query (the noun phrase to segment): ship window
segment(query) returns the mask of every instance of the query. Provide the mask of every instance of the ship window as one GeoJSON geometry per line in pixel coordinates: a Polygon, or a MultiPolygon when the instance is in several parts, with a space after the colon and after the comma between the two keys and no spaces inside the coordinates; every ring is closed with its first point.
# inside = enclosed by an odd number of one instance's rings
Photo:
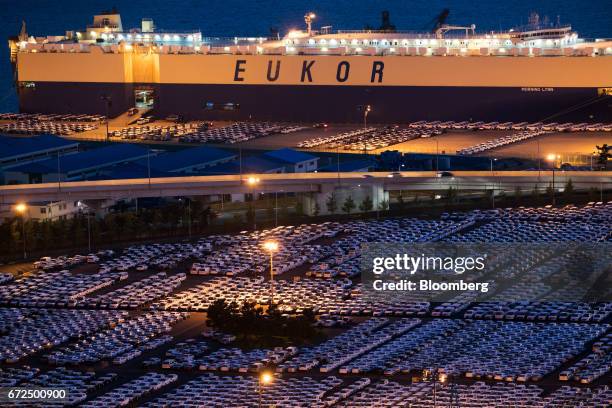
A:
{"type": "Polygon", "coordinates": [[[204,107],[205,110],[217,110],[232,111],[240,109],[240,104],[231,102],[225,103],[224,103],[205,102],[204,107]]]}
{"type": "Polygon", "coordinates": [[[148,109],[153,108],[155,103],[155,98],[153,89],[135,89],[134,93],[135,103],[135,108],[148,109]]]}
{"type": "Polygon", "coordinates": [[[227,103],[223,105],[223,110],[236,110],[240,108],[240,105],[235,103],[227,103]]]}

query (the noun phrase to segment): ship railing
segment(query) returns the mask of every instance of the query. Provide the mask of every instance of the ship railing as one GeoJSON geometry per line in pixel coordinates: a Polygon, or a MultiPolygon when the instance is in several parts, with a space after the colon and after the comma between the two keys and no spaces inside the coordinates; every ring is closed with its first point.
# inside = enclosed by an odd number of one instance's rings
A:
{"type": "Polygon", "coordinates": [[[272,41],[278,41],[278,38],[266,37],[252,37],[202,37],[202,43],[217,44],[225,45],[240,44],[249,44],[262,43],[272,41]]]}

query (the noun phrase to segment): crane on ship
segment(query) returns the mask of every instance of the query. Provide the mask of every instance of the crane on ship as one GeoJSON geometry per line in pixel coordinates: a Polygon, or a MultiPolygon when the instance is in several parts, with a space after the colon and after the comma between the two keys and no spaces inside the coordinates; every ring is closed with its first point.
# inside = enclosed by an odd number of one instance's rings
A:
{"type": "Polygon", "coordinates": [[[442,39],[448,31],[460,30],[464,30],[467,38],[470,32],[474,36],[476,26],[473,24],[469,26],[460,26],[447,24],[446,22],[450,13],[450,9],[446,8],[438,15],[431,21],[434,23],[432,31],[435,35],[437,39],[442,39]]]}

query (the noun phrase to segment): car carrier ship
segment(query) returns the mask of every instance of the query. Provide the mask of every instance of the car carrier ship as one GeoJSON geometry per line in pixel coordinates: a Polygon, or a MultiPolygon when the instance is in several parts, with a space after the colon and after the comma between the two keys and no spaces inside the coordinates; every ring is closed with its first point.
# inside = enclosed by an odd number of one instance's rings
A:
{"type": "Polygon", "coordinates": [[[152,20],[143,18],[140,29],[124,30],[119,12],[113,11],[94,16],[92,24],[79,31],[69,31],[63,36],[32,37],[27,34],[24,26],[19,36],[9,40],[20,111],[31,113],[97,113],[114,117],[133,108],[148,109],[159,115],[179,114],[187,119],[357,122],[362,119],[364,108],[368,107],[370,121],[396,123],[418,120],[510,120],[516,121],[579,120],[612,121],[612,41],[604,39],[584,40],[568,25],[543,21],[534,13],[527,25],[502,32],[477,33],[475,25],[457,26],[446,24],[444,12],[432,32],[400,32],[388,23],[388,14],[383,13],[384,24],[381,30],[333,31],[330,27],[314,28],[315,13],[305,14],[305,29],[291,31],[273,38],[261,37],[208,38],[198,31],[169,32],[156,29],[152,20]]]}

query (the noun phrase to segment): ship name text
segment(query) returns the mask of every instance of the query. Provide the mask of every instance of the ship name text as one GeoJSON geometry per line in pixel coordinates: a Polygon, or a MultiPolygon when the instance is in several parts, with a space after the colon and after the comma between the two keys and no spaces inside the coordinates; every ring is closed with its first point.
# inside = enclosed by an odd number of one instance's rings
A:
{"type": "MultiPolygon", "coordinates": [[[[299,77],[300,83],[313,83],[317,78],[317,68],[315,60],[303,60],[301,67],[301,72],[299,77]]],[[[347,81],[351,74],[351,66],[349,61],[340,61],[337,65],[335,72],[335,80],[339,83],[343,83],[347,81]]],[[[269,82],[274,82],[278,80],[282,72],[281,61],[268,60],[267,65],[266,80],[269,82]]],[[[369,78],[370,83],[382,83],[384,76],[384,61],[373,61],[371,69],[369,73],[369,78]]],[[[244,74],[248,71],[247,60],[240,59],[235,62],[234,82],[242,82],[246,80],[244,74]]]]}

